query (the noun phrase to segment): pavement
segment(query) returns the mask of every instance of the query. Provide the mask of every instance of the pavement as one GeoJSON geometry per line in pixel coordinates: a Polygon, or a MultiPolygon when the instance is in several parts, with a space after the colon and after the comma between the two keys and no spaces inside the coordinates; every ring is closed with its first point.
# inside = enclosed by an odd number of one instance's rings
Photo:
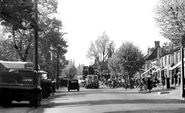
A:
{"type": "MultiPolygon", "coordinates": [[[[171,99],[181,100],[185,100],[185,97],[184,99],[181,95],[181,87],[179,86],[172,86],[171,84],[171,87],[167,89],[166,86],[163,86],[163,88],[160,86],[159,86],[152,88],[151,92],[150,93],[145,90],[140,90],[140,88],[129,89],[128,87],[127,91],[131,92],[146,93],[150,94],[154,96],[163,96],[164,98],[171,99]]],[[[62,88],[60,87],[61,88],[57,89],[55,94],[54,95],[58,94],[56,93],[59,92],[60,92],[64,90],[65,89],[67,88],[63,87],[62,88]]],[[[125,90],[124,88],[123,90],[125,90]]]]}
{"type": "Polygon", "coordinates": [[[61,87],[58,89],[56,89],[56,93],[54,95],[50,95],[48,99],[43,105],[36,109],[32,110],[28,113],[49,113],[53,112],[58,113],[64,112],[65,113],[69,113],[73,112],[80,113],[86,113],[90,112],[97,113],[120,113],[124,112],[131,113],[179,113],[184,113],[185,109],[184,108],[184,103],[185,101],[182,101],[182,97],[180,95],[180,91],[181,87],[178,86],[174,88],[166,89],[165,86],[163,91],[161,86],[159,86],[152,89],[151,93],[149,93],[145,91],[140,91],[139,88],[129,89],[125,90],[123,87],[115,88],[111,88],[104,86],[100,86],[100,89],[88,89],[82,88],[80,92],[76,94],[76,91],[72,92],[68,92],[66,87],[61,87]],[[167,93],[158,93],[160,92],[169,92],[167,93]]]}
{"type": "MultiPolygon", "coordinates": [[[[181,95],[181,87],[179,86],[171,86],[171,87],[167,89],[166,86],[163,86],[163,88],[160,86],[156,86],[158,87],[154,87],[151,91],[150,94],[158,96],[163,96],[165,98],[174,99],[181,100],[185,100],[181,95]]],[[[140,89],[136,88],[134,89],[129,89],[130,91],[133,90],[132,91],[144,92],[149,93],[145,91],[144,90],[140,91],[140,89]]]]}

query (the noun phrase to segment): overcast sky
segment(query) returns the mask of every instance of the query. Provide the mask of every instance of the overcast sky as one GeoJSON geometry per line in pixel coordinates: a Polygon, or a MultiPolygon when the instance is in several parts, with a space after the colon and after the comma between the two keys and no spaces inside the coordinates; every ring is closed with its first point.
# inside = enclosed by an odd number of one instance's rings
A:
{"type": "Polygon", "coordinates": [[[85,58],[91,41],[93,41],[103,34],[104,30],[110,38],[110,40],[114,41],[116,45],[116,48],[119,48],[124,41],[132,41],[135,45],[139,46],[143,53],[146,53],[148,47],[154,47],[154,41],[160,41],[160,45],[167,41],[166,39],[159,34],[159,30],[154,20],[154,8],[159,0],[58,0],[59,2],[58,10],[60,14],[60,18],[63,23],[63,31],[68,33],[64,37],[68,42],[69,47],[68,48],[68,53],[66,54],[66,58],[75,60],[76,65],[81,64],[89,65],[90,60],[85,58]]]}

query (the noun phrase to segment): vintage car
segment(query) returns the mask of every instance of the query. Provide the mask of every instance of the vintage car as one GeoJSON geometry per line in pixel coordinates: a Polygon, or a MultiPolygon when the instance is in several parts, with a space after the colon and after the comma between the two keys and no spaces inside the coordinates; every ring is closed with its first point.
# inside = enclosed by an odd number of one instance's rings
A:
{"type": "Polygon", "coordinates": [[[38,73],[40,74],[41,78],[41,82],[42,94],[42,98],[48,98],[52,92],[52,80],[50,79],[48,79],[48,73],[47,72],[43,70],[39,70],[38,73]]]}
{"type": "Polygon", "coordinates": [[[4,106],[10,105],[13,100],[20,102],[21,101],[29,101],[30,105],[36,107],[37,107],[40,105],[42,98],[42,89],[40,84],[41,78],[38,72],[33,69],[27,68],[26,69],[26,64],[31,64],[33,63],[21,62],[16,62],[0,61],[0,104],[4,106]]]}
{"type": "Polygon", "coordinates": [[[72,79],[74,80],[69,80],[68,83],[68,91],[72,90],[76,90],[79,91],[80,87],[77,79],[72,79]]]}
{"type": "Polygon", "coordinates": [[[99,86],[99,82],[98,75],[87,75],[85,86],[87,88],[97,88],[98,90],[99,86]]]}

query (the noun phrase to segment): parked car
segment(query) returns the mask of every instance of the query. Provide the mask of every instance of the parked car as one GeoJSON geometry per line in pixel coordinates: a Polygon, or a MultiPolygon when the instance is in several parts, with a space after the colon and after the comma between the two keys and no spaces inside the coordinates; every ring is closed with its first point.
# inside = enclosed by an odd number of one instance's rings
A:
{"type": "Polygon", "coordinates": [[[41,77],[38,72],[34,70],[34,64],[30,62],[18,62],[4,61],[0,61],[0,104],[4,106],[8,106],[13,100],[18,102],[23,101],[29,101],[31,106],[37,107],[40,105],[42,98],[42,90],[40,82],[41,81],[41,77]]]}
{"type": "Polygon", "coordinates": [[[16,69],[9,72],[4,72],[0,73],[0,101],[1,105],[6,106],[8,106],[14,100],[19,102],[22,101],[29,101],[31,106],[37,107],[40,105],[42,98],[42,89],[40,85],[40,78],[39,74],[35,71],[34,70],[20,69],[16,69]]]}
{"type": "Polygon", "coordinates": [[[41,78],[41,82],[42,94],[42,98],[48,98],[52,92],[52,80],[50,79],[48,79],[47,75],[48,77],[47,73],[48,74],[47,72],[43,70],[39,70],[38,73],[40,74],[41,78]]]}
{"type": "Polygon", "coordinates": [[[76,90],[79,91],[80,87],[77,79],[72,79],[74,80],[69,80],[68,83],[68,91],[72,90],[76,90]]]}

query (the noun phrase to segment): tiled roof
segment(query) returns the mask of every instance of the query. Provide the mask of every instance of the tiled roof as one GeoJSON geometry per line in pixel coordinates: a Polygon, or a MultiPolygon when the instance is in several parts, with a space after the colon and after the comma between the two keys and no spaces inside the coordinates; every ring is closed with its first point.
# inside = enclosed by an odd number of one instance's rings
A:
{"type": "Polygon", "coordinates": [[[158,47],[155,47],[153,51],[151,53],[146,55],[145,57],[145,61],[152,60],[157,58],[157,48],[161,46],[156,46],[158,47]]]}

